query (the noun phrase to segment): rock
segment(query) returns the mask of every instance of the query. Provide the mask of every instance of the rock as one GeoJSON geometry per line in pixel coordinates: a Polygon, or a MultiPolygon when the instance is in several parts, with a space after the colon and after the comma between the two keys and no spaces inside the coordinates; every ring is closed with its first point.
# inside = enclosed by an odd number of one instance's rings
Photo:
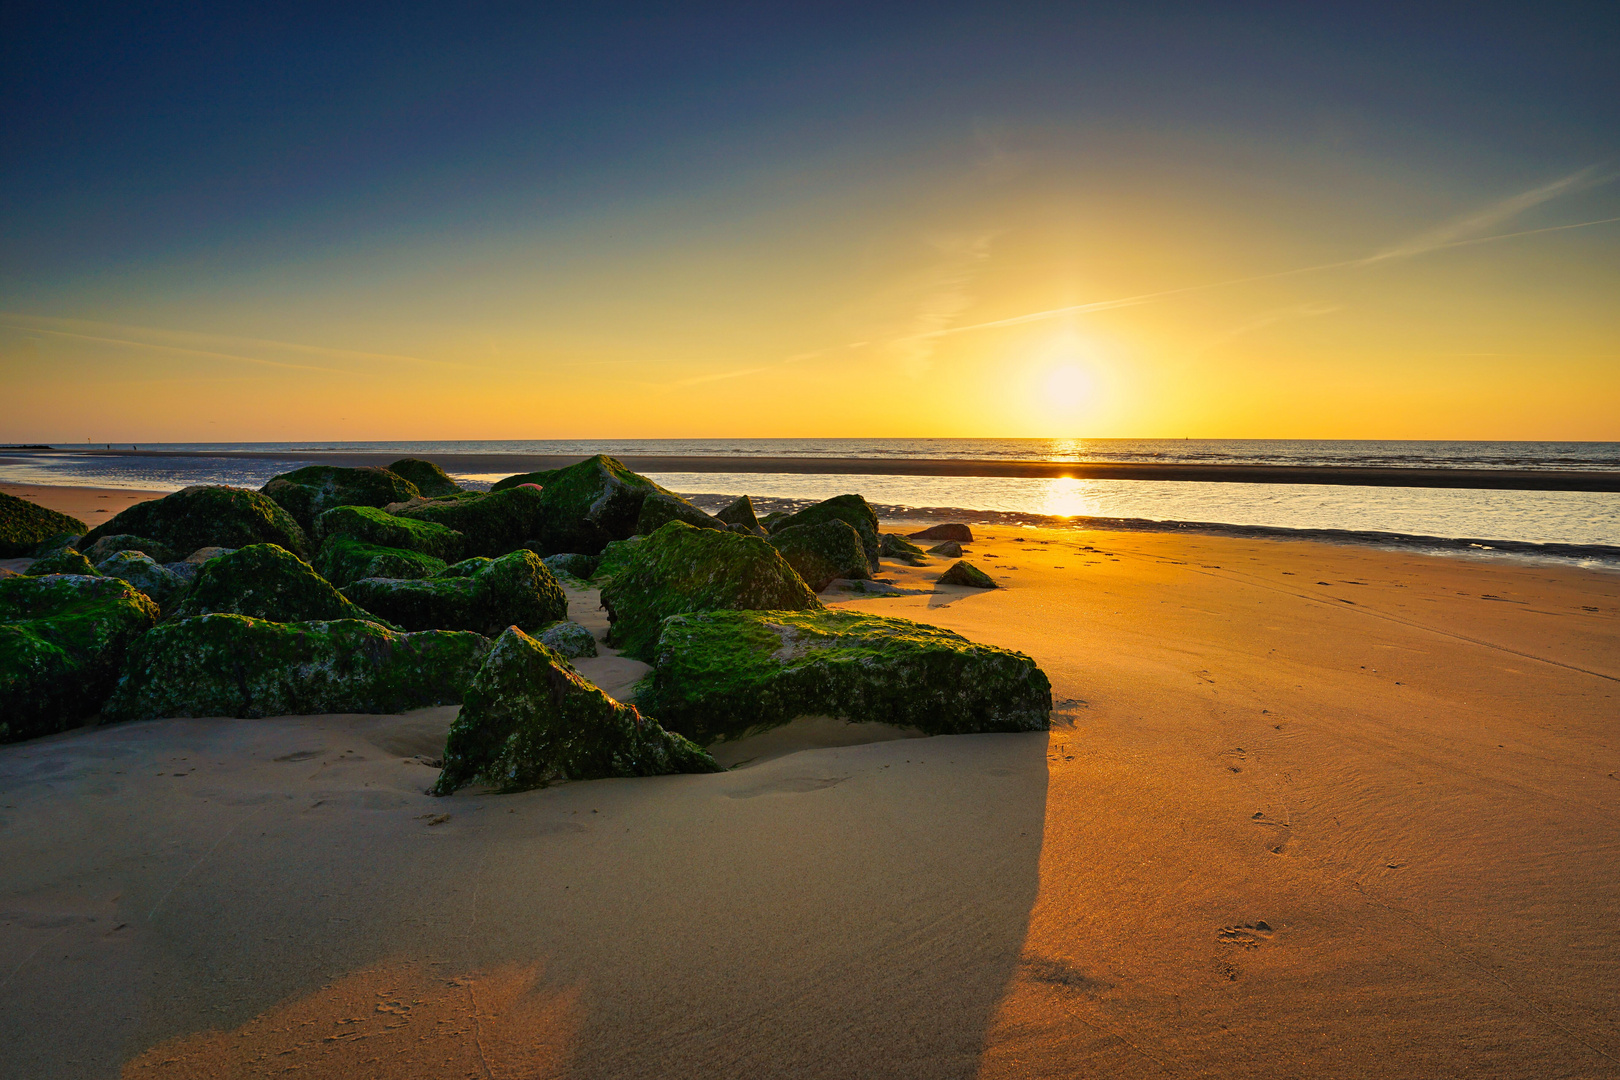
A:
{"type": "Polygon", "coordinates": [[[938,555],[949,558],[961,558],[963,551],[961,543],[954,541],[946,541],[927,549],[928,554],[938,555]]]}
{"type": "Polygon", "coordinates": [[[631,565],[640,545],[645,541],[645,537],[638,536],[621,541],[616,541],[606,545],[597,560],[597,565],[589,581],[597,588],[603,588],[631,565]]]}
{"type": "Polygon", "coordinates": [[[102,575],[125,581],[153,600],[166,612],[188,587],[189,580],[160,564],[145,554],[137,551],[124,551],[115,554],[99,564],[95,569],[102,575]]]}
{"type": "Polygon", "coordinates": [[[673,520],[679,520],[695,527],[721,530],[728,527],[679,495],[663,492],[652,492],[643,499],[634,530],[635,535],[649,535],[663,525],[673,520]]]}
{"type": "Polygon", "coordinates": [[[1028,655],[974,643],[943,628],[848,610],[822,610],[798,612],[704,612],[668,619],[657,647],[651,688],[642,695],[643,707],[663,718],[665,725],[704,745],[718,738],[735,739],[811,714],[912,727],[931,735],[1045,730],[1052,706],[1049,681],[1028,655]]]}
{"type": "Polygon", "coordinates": [[[351,619],[380,621],[377,616],[355,605],[301,559],[277,545],[255,543],[204,563],[189,591],[169,616],[170,620],[193,618],[212,613],[230,613],[281,623],[351,619]]]}
{"type": "Polygon", "coordinates": [[[459,560],[466,544],[463,535],[454,529],[434,521],[394,515],[373,507],[341,506],[322,513],[316,520],[314,536],[323,543],[336,538],[348,538],[379,547],[414,551],[448,562],[459,560]]]}
{"type": "Polygon", "coordinates": [[[576,622],[566,621],[555,624],[540,634],[539,641],[567,659],[598,656],[598,649],[596,639],[588,629],[576,622]]]}
{"type": "Polygon", "coordinates": [[[784,611],[820,608],[815,595],[775,548],[763,539],[719,531],[696,528],[673,521],[648,537],[634,552],[627,567],[602,588],[601,596],[611,624],[609,642],[633,658],[651,661],[663,619],[686,612],[734,609],[784,611]]]}
{"type": "Polygon", "coordinates": [[[79,519],[41,507],[27,500],[0,492],[0,558],[13,558],[26,557],[43,541],[54,538],[63,533],[83,534],[88,527],[79,519]]]}
{"type": "Polygon", "coordinates": [[[465,497],[423,503],[400,510],[397,516],[438,524],[461,533],[464,539],[462,554],[494,557],[519,549],[527,541],[541,539],[546,513],[542,501],[542,492],[531,486],[519,486],[498,492],[472,493],[465,497]]]}
{"type": "Polygon", "coordinates": [[[208,546],[196,549],[182,561],[196,566],[200,566],[210,560],[225,555],[229,554],[238,549],[218,546],[208,546]]]}
{"type": "Polygon", "coordinates": [[[146,554],[160,562],[165,562],[175,557],[175,553],[164,543],[139,536],[128,534],[114,534],[101,537],[81,549],[87,559],[95,565],[122,551],[131,551],[146,554]]]}
{"type": "Polygon", "coordinates": [[[998,584],[987,574],[978,568],[964,561],[957,561],[937,579],[940,584],[960,585],[984,589],[999,588],[998,584]]]}
{"type": "Polygon", "coordinates": [[[492,492],[504,491],[514,487],[531,484],[543,489],[560,470],[546,470],[510,476],[494,483],[491,488],[492,492]]]}
{"type": "Polygon", "coordinates": [[[71,548],[66,548],[34,560],[27,571],[30,576],[42,576],[56,574],[66,574],[86,576],[99,576],[94,566],[86,556],[71,548]]]}
{"type": "Polygon", "coordinates": [[[458,494],[463,490],[437,464],[420,459],[407,458],[392,462],[386,469],[408,481],[425,497],[438,497],[458,494]]]}
{"type": "MultiPolygon", "coordinates": [[[[304,530],[288,512],[261,492],[226,486],[193,486],[159,499],[134,505],[84,536],[89,547],[80,548],[94,561],[98,561],[92,547],[101,537],[128,534],[151,539],[175,553],[211,546],[238,548],[261,543],[275,544],[304,558],[311,550],[304,530]]],[[[142,547],[138,549],[160,561],[169,561],[168,553],[142,547]]]]}
{"type": "Polygon", "coordinates": [[[338,589],[365,578],[422,579],[442,572],[447,568],[444,560],[418,551],[382,546],[340,536],[330,538],[324,543],[313,565],[315,570],[330,583],[338,589]]]}
{"type": "Polygon", "coordinates": [[[932,590],[913,589],[899,587],[889,582],[869,579],[855,579],[837,578],[826,587],[831,590],[869,596],[882,596],[886,597],[910,595],[924,595],[932,590]]]}
{"type": "Polygon", "coordinates": [[[786,528],[802,525],[817,524],[829,520],[844,520],[860,534],[867,557],[869,572],[876,573],[879,569],[880,544],[876,514],[859,494],[848,494],[835,497],[813,505],[778,520],[768,527],[772,535],[786,528]]]}
{"type": "Polygon", "coordinates": [[[161,563],[167,569],[179,576],[187,585],[194,581],[200,569],[200,564],[188,561],[161,563]]]}
{"type": "Polygon", "coordinates": [[[415,485],[387,469],[372,467],[351,468],[323,465],[312,465],[273,477],[260,490],[289,512],[307,532],[312,530],[319,514],[338,506],[358,506],[377,507],[421,496],[415,485]]]}
{"type": "Polygon", "coordinates": [[[0,580],[25,576],[7,568],[0,567],[0,580]]]}
{"type": "Polygon", "coordinates": [[[776,525],[789,516],[787,511],[779,510],[768,513],[763,517],[759,519],[760,526],[768,532],[772,531],[776,525]]]}
{"type": "Polygon", "coordinates": [[[342,591],[349,599],[410,630],[442,629],[472,631],[494,636],[513,624],[533,633],[568,616],[567,595],[539,557],[529,550],[519,550],[492,560],[476,559],[452,566],[434,577],[416,580],[361,579],[350,584],[342,591]]]}
{"type": "Polygon", "coordinates": [[[543,562],[555,575],[567,574],[582,581],[588,581],[595,572],[598,564],[598,559],[579,553],[562,553],[544,557],[543,562]]]}
{"type": "Polygon", "coordinates": [[[859,533],[844,520],[832,519],[818,523],[784,528],[768,537],[770,542],[813,591],[819,593],[837,578],[866,578],[871,577],[864,547],[859,533]]]}
{"type": "Polygon", "coordinates": [[[755,513],[751,498],[744,494],[713,515],[717,520],[731,526],[741,526],[743,531],[755,535],[764,535],[765,531],[755,513]]]}
{"type": "Polygon", "coordinates": [[[0,743],[61,731],[96,713],[114,685],[129,646],[150,629],[159,617],[158,605],[125,582],[103,577],[56,575],[44,577],[20,576],[0,579],[0,743]]]}
{"type": "Polygon", "coordinates": [[[41,559],[60,551],[68,549],[73,549],[77,550],[82,540],[82,535],[68,532],[54,534],[36,545],[29,554],[32,558],[41,559]]]}
{"type": "Polygon", "coordinates": [[[719,767],[707,753],[684,738],[665,731],[657,721],[612,698],[584,679],[558,654],[515,627],[501,634],[468,688],[459,715],[451,727],[443,756],[444,768],[430,793],[447,796],[476,779],[504,791],[519,791],[559,781],[719,771],[719,767]]]}
{"type": "Polygon", "coordinates": [[[956,541],[960,543],[973,543],[973,537],[970,529],[967,525],[959,523],[942,523],[911,534],[909,538],[915,540],[929,540],[956,541]]]}
{"type": "Polygon", "coordinates": [[[243,718],[332,713],[388,713],[458,702],[490,646],[488,640],[477,634],[436,631],[400,634],[373,621],[347,620],[280,623],[234,614],[213,614],[164,623],[138,640],[104,714],[115,720],[223,716],[243,718]]]}
{"type": "Polygon", "coordinates": [[[616,460],[605,455],[598,455],[583,462],[555,472],[543,489],[542,498],[546,509],[544,527],[539,537],[547,551],[599,554],[608,543],[635,535],[643,502],[649,494],[672,494],[646,478],[628,470],[616,460]]]}
{"type": "Polygon", "coordinates": [[[927,560],[923,550],[897,534],[883,533],[880,538],[880,553],[884,556],[916,566],[926,564],[927,560]]]}

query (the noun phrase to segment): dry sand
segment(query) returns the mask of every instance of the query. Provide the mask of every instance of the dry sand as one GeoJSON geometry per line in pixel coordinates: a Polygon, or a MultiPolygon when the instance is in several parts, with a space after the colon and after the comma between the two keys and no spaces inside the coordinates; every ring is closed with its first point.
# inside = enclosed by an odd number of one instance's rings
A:
{"type": "MultiPolygon", "coordinates": [[[[512,796],[423,796],[452,707],[403,715],[164,721],[88,730],[0,749],[0,1074],[18,1077],[1198,1077],[1620,1077],[1620,575],[1307,543],[1197,536],[998,529],[971,551],[1009,587],[839,602],[932,622],[1035,656],[1052,678],[1059,711],[1050,734],[899,738],[818,720],[722,749],[739,767],[723,774],[580,783],[512,796]]],[[[641,667],[609,656],[580,665],[609,687],[632,683],[641,667]]],[[[942,564],[885,573],[901,586],[925,588],[942,564]]]]}
{"type": "Polygon", "coordinates": [[[28,500],[44,507],[79,518],[93,528],[103,523],[132,505],[169,494],[162,491],[130,489],[54,486],[11,483],[0,483],[0,492],[28,500]]]}

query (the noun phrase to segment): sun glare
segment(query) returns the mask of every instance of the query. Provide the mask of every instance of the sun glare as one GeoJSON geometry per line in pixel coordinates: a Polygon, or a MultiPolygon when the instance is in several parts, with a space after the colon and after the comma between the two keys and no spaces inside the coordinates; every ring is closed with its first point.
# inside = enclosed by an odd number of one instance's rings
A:
{"type": "Polygon", "coordinates": [[[1090,381],[1086,373],[1075,365],[1064,365],[1051,371],[1044,382],[1045,404],[1048,408],[1067,411],[1076,409],[1087,403],[1091,391],[1090,381]]]}

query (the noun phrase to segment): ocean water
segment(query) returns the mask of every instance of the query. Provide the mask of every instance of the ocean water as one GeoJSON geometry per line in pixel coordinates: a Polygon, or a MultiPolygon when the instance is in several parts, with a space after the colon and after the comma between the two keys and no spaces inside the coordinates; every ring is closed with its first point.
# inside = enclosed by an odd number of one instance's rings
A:
{"type": "MultiPolygon", "coordinates": [[[[680,454],[721,456],[1083,461],[1478,468],[1620,470],[1620,443],[1432,442],[1253,440],[1085,440],[891,439],[645,440],[215,444],[143,444],[142,451],[169,451],[162,456],[0,451],[0,481],[175,490],[191,484],[218,482],[257,488],[275,474],[322,459],[323,452],[352,451],[431,456],[469,486],[484,486],[501,476],[456,469],[456,454],[680,454]],[[218,456],[246,451],[257,456],[218,456]]],[[[767,473],[654,473],[657,482],[684,494],[749,495],[776,500],[808,501],[855,490],[888,507],[1039,517],[1099,517],[1402,534],[1537,544],[1620,546],[1620,493],[1595,493],[1189,482],[767,473]]]]}

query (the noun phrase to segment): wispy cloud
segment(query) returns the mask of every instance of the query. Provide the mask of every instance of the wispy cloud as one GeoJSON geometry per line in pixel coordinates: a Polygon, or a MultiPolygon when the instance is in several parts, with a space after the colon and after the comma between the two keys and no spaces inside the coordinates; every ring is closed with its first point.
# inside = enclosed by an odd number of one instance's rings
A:
{"type": "MultiPolygon", "coordinates": [[[[1411,258],[1428,252],[1454,246],[1459,242],[1496,228],[1532,208],[1559,197],[1593,185],[1596,166],[1591,166],[1559,179],[1502,200],[1482,210],[1459,217],[1365,258],[1359,263],[1367,265],[1391,259],[1411,258]]],[[[1608,177],[1595,181],[1601,183],[1614,178],[1608,177]]]]}
{"type": "Polygon", "coordinates": [[[975,297],[970,287],[981,265],[988,260],[991,245],[997,234],[993,232],[984,232],[971,237],[952,238],[935,243],[943,256],[912,316],[912,331],[890,343],[897,351],[903,371],[916,378],[931,368],[936,339],[950,332],[950,324],[973,304],[975,297]]]}

